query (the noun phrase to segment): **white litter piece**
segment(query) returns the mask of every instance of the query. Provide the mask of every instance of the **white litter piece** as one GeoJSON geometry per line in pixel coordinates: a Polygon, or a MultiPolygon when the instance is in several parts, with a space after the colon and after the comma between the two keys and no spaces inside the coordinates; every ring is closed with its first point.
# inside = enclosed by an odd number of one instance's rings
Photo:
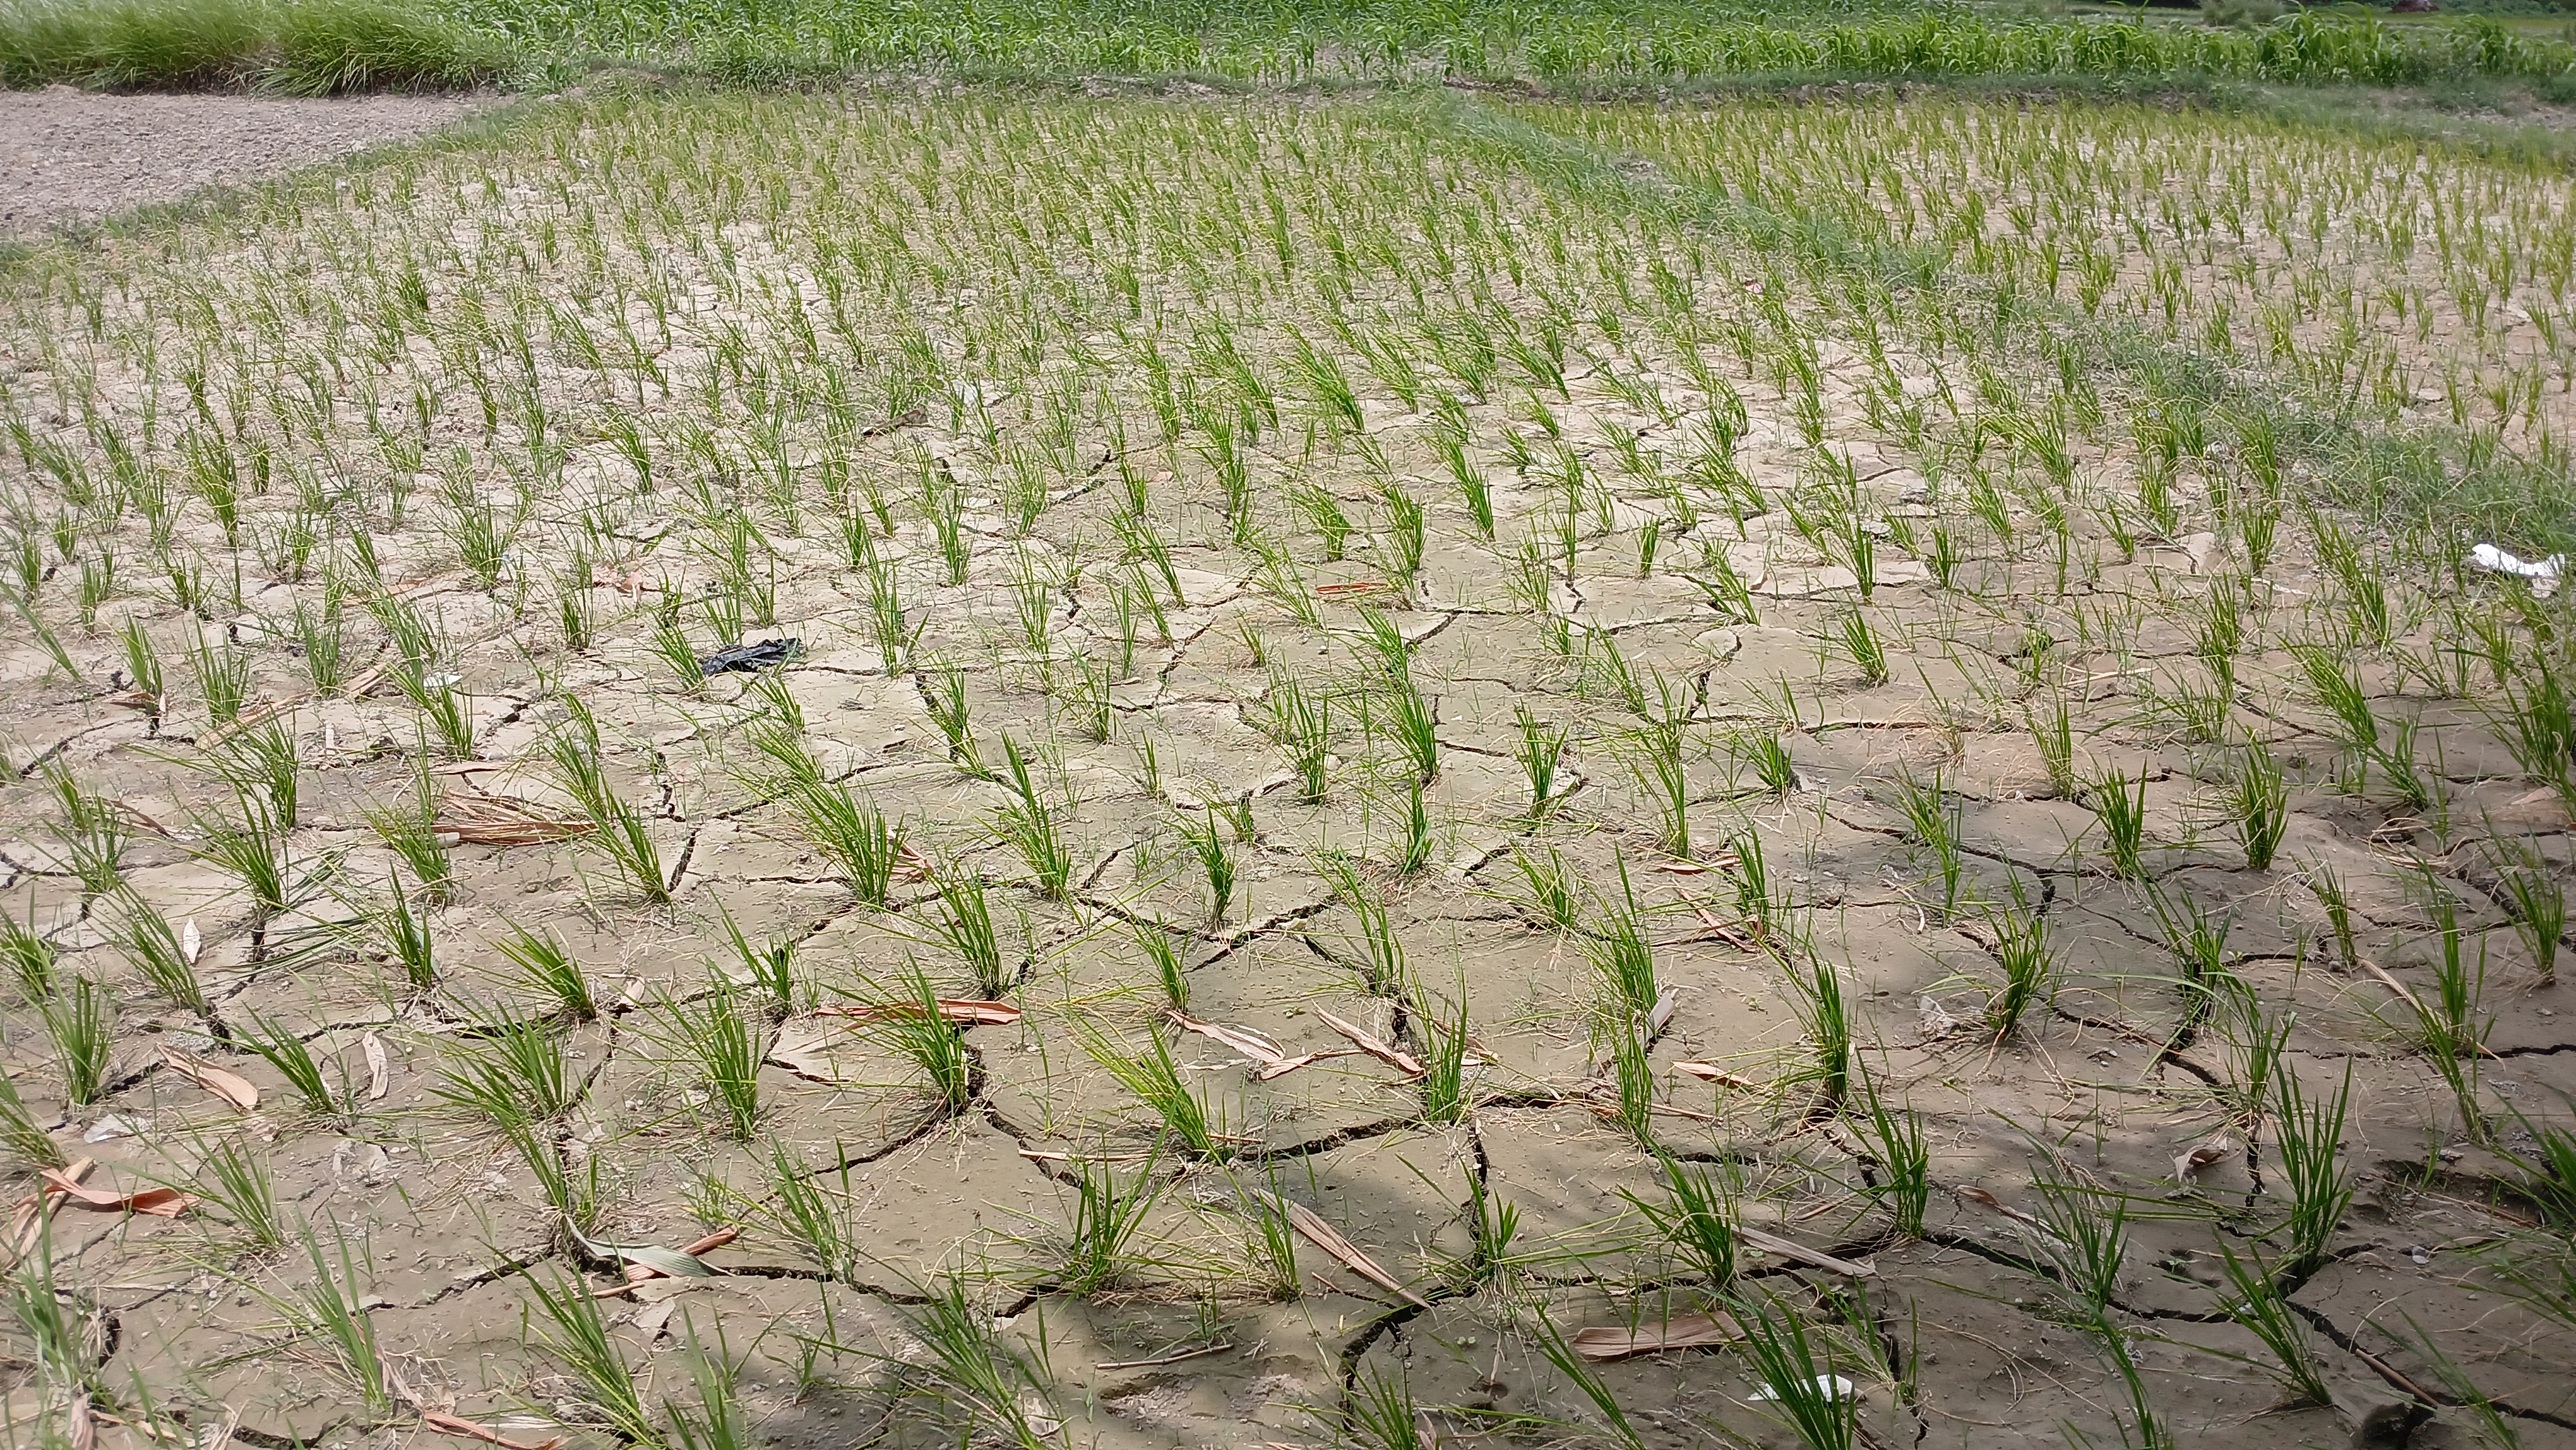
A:
{"type": "MultiPolygon", "coordinates": [[[[1839,1375],[1820,1375],[1811,1382],[1816,1389],[1824,1392],[1829,1398],[1839,1401],[1853,1397],[1857,1391],[1853,1382],[1839,1375]]],[[[1754,1402],[1770,1402],[1779,1397],[1766,1385],[1756,1390],[1749,1398],[1754,1402]]]]}
{"type": "Polygon", "coordinates": [[[2537,580],[2557,580],[2565,566],[2565,555],[2553,555],[2543,560],[2527,561],[2488,542],[2474,545],[2470,555],[2471,563],[2482,569],[2537,580]]]}

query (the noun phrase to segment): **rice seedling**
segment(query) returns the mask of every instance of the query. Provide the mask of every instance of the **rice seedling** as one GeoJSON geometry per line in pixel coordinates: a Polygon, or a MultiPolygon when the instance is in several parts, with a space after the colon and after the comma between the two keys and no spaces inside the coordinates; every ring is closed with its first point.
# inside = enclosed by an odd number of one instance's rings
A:
{"type": "Polygon", "coordinates": [[[1399,681],[1388,703],[1388,722],[1409,766],[1412,780],[1416,785],[1427,784],[1437,776],[1441,742],[1437,738],[1436,709],[1414,684],[1408,674],[1399,681]]]}
{"type": "Polygon", "coordinates": [[[1565,726],[1550,727],[1522,705],[1515,705],[1515,720],[1520,735],[1516,753],[1531,793],[1530,819],[1536,820],[1545,814],[1555,800],[1555,778],[1566,747],[1568,732],[1565,726]]]}
{"type": "Polygon", "coordinates": [[[1841,976],[1831,964],[1814,958],[1803,972],[1793,969],[1788,977],[1796,1011],[1815,1056],[1809,1071],[1818,1086],[1823,1108],[1839,1113],[1847,1092],[1853,1064],[1853,1032],[1849,1005],[1844,997],[1841,976]]]}
{"type": "Polygon", "coordinates": [[[513,1017],[505,1009],[479,1024],[477,1038],[465,1045],[457,1063],[444,1069],[434,1095],[441,1101],[505,1129],[560,1121],[578,1106],[588,1077],[574,1066],[549,1024],[513,1017]]]}
{"type": "Polygon", "coordinates": [[[48,762],[40,773],[55,803],[58,817],[53,828],[65,845],[73,872],[88,893],[107,893],[120,883],[122,864],[132,836],[132,827],[121,805],[85,789],[60,760],[48,762]]]}
{"type": "Polygon", "coordinates": [[[1183,816],[1176,824],[1200,862],[1206,877],[1210,906],[1209,919],[1211,923],[1222,923],[1234,892],[1237,868],[1230,844],[1216,822],[1214,810],[1209,808],[1203,827],[1183,816]]]}
{"type": "Polygon", "coordinates": [[[599,1016],[599,1004],[579,961],[552,935],[512,924],[508,933],[492,945],[514,969],[517,983],[550,1003],[554,1014],[566,1021],[576,1023],[594,1020],[599,1016]]]}
{"type": "Polygon", "coordinates": [[[2050,788],[2059,798],[2072,798],[2077,792],[2071,712],[2064,696],[2052,697],[2044,711],[2034,706],[2026,714],[2028,729],[2040,756],[2050,788]]]}
{"type": "Polygon", "coordinates": [[[356,1265],[363,1255],[353,1254],[346,1236],[335,1230],[336,1273],[332,1259],[326,1259],[313,1229],[308,1225],[302,1235],[312,1277],[292,1299],[284,1303],[291,1321],[303,1335],[323,1341],[332,1354],[338,1373],[361,1394],[364,1406],[372,1416],[390,1413],[393,1401],[391,1382],[380,1354],[370,1312],[361,1293],[356,1265]]]}
{"type": "Polygon", "coordinates": [[[1325,697],[1310,694],[1291,676],[1275,674],[1269,699],[1273,733],[1285,749],[1299,785],[1299,800],[1310,804],[1323,800],[1326,791],[1329,754],[1329,707],[1325,697]]]}
{"type": "Polygon", "coordinates": [[[1514,850],[1512,861],[1527,890],[1525,906],[1545,924],[1559,931],[1573,930],[1581,916],[1581,899],[1568,866],[1557,847],[1549,846],[1543,858],[1525,844],[1514,850]]]}
{"type": "Polygon", "coordinates": [[[931,928],[935,937],[966,963],[980,994],[990,999],[1004,995],[1017,985],[1017,973],[1006,966],[992,918],[983,874],[950,861],[932,870],[928,876],[936,892],[939,914],[931,928]]]}
{"type": "Polygon", "coordinates": [[[867,1260],[859,1246],[861,1222],[846,1166],[838,1170],[839,1187],[828,1186],[821,1174],[810,1172],[784,1144],[773,1142],[766,1166],[769,1194],[750,1205],[767,1223],[833,1277],[845,1281],[856,1278],[867,1260]]]}
{"type": "Polygon", "coordinates": [[[1861,1443],[1858,1395],[1845,1387],[1851,1383],[1838,1372],[1844,1367],[1829,1337],[1809,1327],[1797,1309],[1766,1293],[1762,1298],[1738,1297],[1732,1313],[1776,1417],[1810,1450],[1848,1450],[1861,1443]]]}
{"type": "Polygon", "coordinates": [[[1639,762],[1637,769],[1640,788],[1655,805],[1659,823],[1659,844],[1668,854],[1683,860],[1691,859],[1692,841],[1689,820],[1691,797],[1685,753],[1687,747],[1686,726],[1693,705],[1686,694],[1677,694],[1670,681],[1657,674],[1658,697],[1656,707],[1628,737],[1639,762]]]}
{"type": "Polygon", "coordinates": [[[1144,1050],[1131,1050],[1086,1019],[1077,1016],[1072,1019],[1076,1036],[1086,1053],[1116,1081],[1160,1118],[1165,1133],[1193,1158],[1222,1163],[1235,1155],[1238,1147],[1211,1116],[1207,1102],[1184,1083],[1168,1046],[1159,1035],[1148,1032],[1144,1050]]]}
{"type": "Polygon", "coordinates": [[[2498,885],[2508,905],[2511,921],[2532,960],[2543,986],[2554,982],[2555,961],[2566,925],[2567,911],[2564,885],[2535,843],[2491,837],[2487,845],[2497,870],[2498,885]]]}
{"type": "Polygon", "coordinates": [[[416,771],[410,800],[389,805],[371,804],[364,808],[365,817],[381,842],[410,872],[423,898],[434,903],[445,900],[451,890],[453,864],[438,830],[438,798],[427,770],[416,771]]]}
{"type": "Polygon", "coordinates": [[[2289,824],[2287,793],[2279,766],[2265,746],[2249,745],[2237,758],[2225,785],[2225,806],[2246,857],[2248,870],[2268,871],[2289,824]]]}
{"type": "Polygon", "coordinates": [[[763,1110],[759,1079],[760,1066],[767,1049],[768,1027],[743,1011],[730,985],[719,980],[694,1005],[667,998],[660,1005],[660,1014],[680,1050],[696,1065],[701,1081],[719,1110],[723,1132],[735,1142],[747,1142],[755,1135],[763,1110]]]}
{"type": "Polygon", "coordinates": [[[211,724],[219,728],[237,723],[251,692],[251,659],[228,644],[211,643],[201,632],[190,645],[189,658],[211,724]]]}
{"type": "Polygon", "coordinates": [[[1780,734],[1764,731],[1742,731],[1729,738],[1729,752],[1739,767],[1749,767],[1765,792],[1775,797],[1785,797],[1797,788],[1797,774],[1787,742],[1780,734]]]}
{"type": "Polygon", "coordinates": [[[2007,910],[1987,909],[1986,924],[1993,941],[1990,951],[2004,975],[2003,983],[1989,993],[1986,1021],[1998,1038],[2012,1034],[2032,1006],[2053,999],[2056,958],[2045,916],[2031,910],[2017,876],[2012,885],[2013,900],[2007,910]]]}
{"type": "Polygon", "coordinates": [[[1873,688],[1886,683],[1891,676],[1885,647],[1863,613],[1855,611],[1840,616],[1835,641],[1861,674],[1863,685],[1873,688]]]}
{"type": "Polygon", "coordinates": [[[906,845],[907,828],[902,822],[889,823],[875,804],[860,801],[843,783],[817,781],[792,787],[785,800],[802,833],[829,862],[853,895],[864,905],[881,910],[891,905],[894,874],[906,845]]]}
{"type": "Polygon", "coordinates": [[[2093,788],[2090,803],[2104,831],[2105,849],[2116,876],[2135,881],[2145,875],[2141,855],[2145,824],[2146,774],[2142,771],[2133,783],[2116,770],[2107,773],[2093,788]]]}
{"type": "Polygon", "coordinates": [[[12,1081],[0,1075],[0,1161],[37,1169],[64,1167],[70,1162],[69,1156],[44,1125],[38,1121],[12,1081]]]}
{"type": "Polygon", "coordinates": [[[35,905],[31,899],[28,906],[28,917],[24,924],[0,911],[0,964],[21,997],[31,1001],[43,998],[52,991],[57,953],[53,941],[35,927],[35,905]]]}
{"type": "Polygon", "coordinates": [[[172,927],[165,916],[132,890],[120,887],[109,899],[110,913],[104,922],[107,937],[154,991],[172,1004],[202,1017],[208,1012],[207,998],[179,932],[172,927]]]}
{"type": "Polygon", "coordinates": [[[1733,1287],[1738,1266],[1735,1187],[1706,1165],[1685,1164],[1668,1153],[1657,1153],[1656,1164],[1662,1190],[1660,1197],[1648,1197],[1623,1188],[1621,1195],[1643,1217],[1687,1271],[1705,1280],[1708,1293],[1722,1296],[1733,1287]]]}
{"type": "Polygon", "coordinates": [[[1073,1213],[1057,1257],[1056,1286],[1060,1292],[1086,1297],[1117,1286],[1131,1268],[1133,1246],[1166,1185],[1157,1172],[1158,1162],[1150,1152],[1142,1167],[1122,1180],[1114,1165],[1079,1159],[1075,1165],[1073,1213]]]}
{"type": "Polygon", "coordinates": [[[276,1070],[307,1113],[325,1121],[338,1122],[350,1111],[345,1080],[336,1092],[326,1075],[322,1059],[316,1056],[309,1042],[289,1028],[254,1011],[248,1015],[247,1026],[235,1026],[231,1038],[236,1045],[254,1053],[276,1070]]]}
{"type": "Polygon", "coordinates": [[[655,1418],[646,1407],[642,1383],[610,1335],[597,1300],[586,1285],[577,1280],[528,1277],[535,1308],[543,1322],[536,1327],[539,1347],[565,1365],[579,1391],[579,1403],[592,1419],[627,1442],[651,1446],[661,1441],[655,1418]]]}
{"type": "Polygon", "coordinates": [[[666,1398],[663,1408],[679,1450],[752,1450],[757,1441],[748,1410],[738,1397],[739,1362],[729,1358],[720,1335],[715,1352],[710,1353],[700,1339],[693,1320],[688,1322],[686,1358],[697,1402],[694,1410],[666,1398]]]}
{"type": "Polygon", "coordinates": [[[1168,1005],[1175,1010],[1187,1010],[1190,987],[1181,948],[1170,933],[1158,926],[1140,923],[1133,928],[1134,937],[1149,963],[1153,966],[1156,980],[1168,1005]]]}
{"type": "Polygon", "coordinates": [[[249,1248],[258,1253],[282,1247],[290,1237],[277,1201],[273,1176],[265,1158],[241,1141],[225,1141],[203,1151],[190,1189],[215,1208],[241,1234],[249,1248]]]}
{"type": "Polygon", "coordinates": [[[1955,920],[1963,892],[1965,855],[1959,843],[1964,806],[1958,797],[1944,793],[1940,776],[1936,773],[1928,786],[1908,776],[1899,782],[1900,803],[1909,827],[1920,845],[1933,856],[1935,871],[1941,883],[1941,922],[1955,920]]]}
{"type": "Polygon", "coordinates": [[[928,1363],[911,1362],[910,1371],[927,1380],[934,1391],[964,1411],[977,1429],[1025,1450],[1042,1450],[1049,1442],[1029,1401],[1042,1396],[1048,1385],[1043,1363],[1003,1339],[991,1313],[971,1297],[963,1279],[954,1273],[937,1276],[923,1286],[920,1301],[903,1312],[904,1327],[928,1352],[928,1363]]]}
{"type": "Polygon", "coordinates": [[[671,904],[671,886],[645,816],[620,795],[610,780],[596,720],[586,705],[576,699],[565,699],[566,716],[548,735],[545,747],[559,783],[592,829],[583,839],[596,843],[636,894],[657,905],[671,904]]]}
{"type": "Polygon", "coordinates": [[[940,1005],[940,993],[917,963],[909,961],[898,981],[899,990],[882,1005],[888,1008],[871,1019],[867,1029],[875,1041],[917,1067],[935,1101],[953,1113],[972,1101],[976,1080],[976,1063],[957,1026],[948,1019],[940,1005]]]}
{"type": "Polygon", "coordinates": [[[399,876],[388,871],[389,905],[373,912],[374,921],[383,934],[389,954],[403,969],[406,982],[414,994],[424,994],[436,988],[438,977],[432,921],[425,910],[416,910],[410,897],[402,889],[399,876]]]}
{"type": "Polygon", "coordinates": [[[2330,1097],[2312,1097],[2294,1072],[2278,1074],[2271,1117],[2277,1139],[2277,1159],[2289,1201],[2283,1232],[2290,1242],[2280,1270],[2280,1282],[2302,1283],[2326,1262],[2327,1251],[2354,1194],[2349,1166],[2341,1141],[2351,1090],[2351,1068],[2347,1061],[2340,1088],[2330,1097]]]}
{"type": "Polygon", "coordinates": [[[1620,1013],[1642,1019],[1653,1011],[1660,998],[1653,948],[1634,891],[1623,852],[1615,858],[1622,895],[1615,903],[1595,896],[1594,905],[1600,914],[1596,925],[1581,942],[1585,955],[1605,983],[1620,1013]]]}
{"type": "Polygon", "coordinates": [[[1391,1374],[1372,1365],[1354,1374],[1340,1412],[1341,1428],[1354,1443],[1377,1450],[1426,1450],[1435,1442],[1424,1432],[1425,1416],[1412,1395],[1409,1380],[1401,1369],[1391,1374]]]}
{"type": "Polygon", "coordinates": [[[2121,1276],[2126,1268],[2128,1207],[2125,1197],[2045,1177],[2033,1183],[2043,1205],[2037,1220],[2046,1237],[2040,1241],[2056,1272],[2058,1289],[2069,1298],[2081,1322],[2101,1326],[2119,1294],[2121,1276]],[[2100,1200],[2109,1199],[2107,1213],[2100,1200]]]}
{"type": "Polygon", "coordinates": [[[2221,1262],[2229,1294],[2220,1301],[2221,1313],[2254,1336],[2271,1358],[2262,1368],[2273,1377],[2291,1404],[2324,1406],[2333,1403],[2311,1328],[2282,1292],[2275,1271],[2251,1245],[2241,1259],[2232,1247],[2221,1243],[2221,1262]]]}
{"type": "Polygon", "coordinates": [[[66,989],[35,1004],[53,1049],[67,1101],[81,1107],[101,1100],[113,1079],[113,1015],[109,996],[86,976],[73,974],[66,989]]]}
{"type": "Polygon", "coordinates": [[[1859,1073],[1867,1116],[1859,1126],[1876,1160],[1870,1196],[1889,1212],[1894,1230],[1903,1236],[1921,1237],[1931,1191],[1930,1146],[1922,1118],[1909,1106],[1890,1107],[1880,1095],[1876,1082],[1864,1071],[1859,1073]]]}

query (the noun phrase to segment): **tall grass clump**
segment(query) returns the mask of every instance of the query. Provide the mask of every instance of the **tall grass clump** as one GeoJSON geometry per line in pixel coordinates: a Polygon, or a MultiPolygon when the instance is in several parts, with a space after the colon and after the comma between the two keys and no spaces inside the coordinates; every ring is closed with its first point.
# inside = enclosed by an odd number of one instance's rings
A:
{"type": "Polygon", "coordinates": [[[0,9],[0,82],[16,89],[62,83],[103,90],[253,90],[299,97],[369,91],[460,89],[500,80],[516,62],[509,42],[437,13],[433,7],[351,0],[33,0],[0,9]]]}

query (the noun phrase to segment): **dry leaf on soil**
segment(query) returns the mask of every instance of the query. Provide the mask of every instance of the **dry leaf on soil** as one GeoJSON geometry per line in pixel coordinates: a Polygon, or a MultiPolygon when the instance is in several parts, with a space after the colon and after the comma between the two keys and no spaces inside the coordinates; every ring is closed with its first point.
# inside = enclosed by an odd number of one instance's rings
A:
{"type": "Polygon", "coordinates": [[[1731,1318],[1706,1315],[1677,1315],[1658,1326],[1641,1325],[1633,1329],[1615,1326],[1595,1326],[1578,1329],[1568,1340],[1579,1356],[1587,1360],[1605,1361],[1671,1349],[1704,1347],[1732,1343],[1743,1337],[1731,1318]]]}
{"type": "Polygon", "coordinates": [[[175,1048],[164,1048],[164,1061],[171,1069],[245,1113],[256,1109],[261,1095],[253,1084],[238,1074],[203,1061],[175,1048]]]}

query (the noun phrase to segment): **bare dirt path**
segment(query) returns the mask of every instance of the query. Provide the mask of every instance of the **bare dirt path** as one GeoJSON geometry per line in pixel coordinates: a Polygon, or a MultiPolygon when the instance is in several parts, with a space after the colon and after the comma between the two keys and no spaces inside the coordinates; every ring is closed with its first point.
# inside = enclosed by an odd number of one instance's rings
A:
{"type": "Polygon", "coordinates": [[[493,96],[380,96],[324,99],[97,94],[59,86],[36,92],[0,92],[0,236],[24,239],[63,225],[96,220],[138,206],[174,201],[210,185],[242,183],[433,130],[497,103],[493,96]]]}

